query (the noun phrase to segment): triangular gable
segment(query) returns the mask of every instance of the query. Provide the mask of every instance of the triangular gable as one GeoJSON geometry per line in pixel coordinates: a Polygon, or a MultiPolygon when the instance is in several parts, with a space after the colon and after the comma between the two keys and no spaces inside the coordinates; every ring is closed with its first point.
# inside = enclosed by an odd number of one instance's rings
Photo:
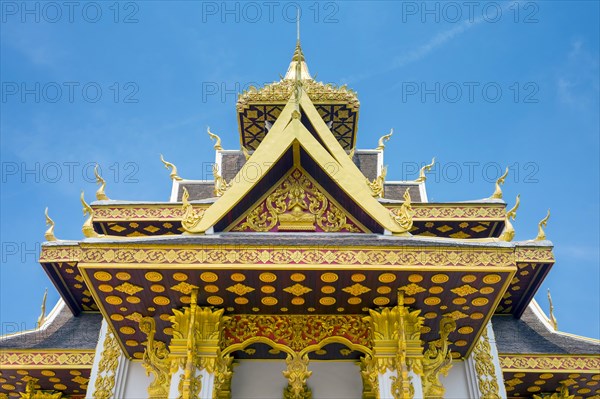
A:
{"type": "Polygon", "coordinates": [[[312,134],[294,115],[298,105],[294,98],[290,99],[278,118],[260,145],[242,168],[234,180],[234,184],[206,211],[199,223],[187,231],[193,233],[203,233],[218,224],[220,230],[234,222],[245,212],[295,165],[304,167],[312,177],[328,191],[332,189],[337,190],[337,194],[331,193],[336,199],[339,195],[350,199],[355,205],[348,211],[365,224],[370,224],[369,230],[380,233],[385,231],[400,232],[399,226],[395,224],[388,210],[384,207],[372,196],[364,176],[353,163],[323,121],[306,93],[302,89],[300,103],[314,130],[312,134]],[[369,223],[363,217],[358,217],[357,212],[373,220],[369,223]],[[263,191],[257,190],[259,184],[268,185],[263,191]],[[243,201],[244,207],[243,212],[239,212],[243,201]]]}
{"type": "Polygon", "coordinates": [[[333,232],[366,233],[371,232],[354,218],[305,171],[300,167],[293,167],[265,196],[255,204],[241,217],[232,224],[226,231],[243,232],[257,231],[264,232],[333,232]]]}

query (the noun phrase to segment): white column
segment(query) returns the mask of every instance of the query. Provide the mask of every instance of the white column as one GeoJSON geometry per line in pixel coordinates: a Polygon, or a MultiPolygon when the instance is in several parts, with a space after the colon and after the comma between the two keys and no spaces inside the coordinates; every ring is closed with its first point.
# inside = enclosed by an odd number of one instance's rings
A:
{"type": "Polygon", "coordinates": [[[122,392],[124,388],[129,362],[119,346],[117,338],[110,331],[105,320],[102,323],[91,372],[90,379],[86,395],[86,399],[93,399],[108,392],[111,398],[118,398],[123,397],[122,392]]]}

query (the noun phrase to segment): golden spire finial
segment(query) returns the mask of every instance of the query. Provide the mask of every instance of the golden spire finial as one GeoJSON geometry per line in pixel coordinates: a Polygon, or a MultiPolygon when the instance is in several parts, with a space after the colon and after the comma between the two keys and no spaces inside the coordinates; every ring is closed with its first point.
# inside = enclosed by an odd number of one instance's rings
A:
{"type": "Polygon", "coordinates": [[[46,287],[42,302],[41,307],[41,313],[37,321],[37,327],[35,328],[39,329],[42,325],[45,320],[46,310],[46,303],[48,290],[46,287]]]}
{"type": "Polygon", "coordinates": [[[520,204],[520,193],[516,198],[516,202],[514,206],[506,213],[505,218],[505,226],[503,231],[499,238],[500,240],[509,242],[513,240],[515,235],[515,231],[513,226],[510,220],[512,218],[513,222],[516,218],[516,212],[520,204]]]}
{"type": "Polygon", "coordinates": [[[419,176],[414,182],[421,183],[426,181],[426,177],[425,173],[430,171],[433,166],[434,166],[435,162],[435,157],[433,157],[431,163],[424,166],[420,169],[419,176]]]}
{"type": "Polygon", "coordinates": [[[297,26],[297,39],[295,51],[293,56],[292,61],[295,61],[300,62],[305,61],[304,56],[302,52],[300,38],[300,8],[298,8],[297,11],[296,28],[297,26]]]}
{"type": "Polygon", "coordinates": [[[94,169],[94,173],[96,178],[96,183],[100,185],[99,189],[96,192],[96,199],[101,201],[104,200],[109,200],[105,193],[106,182],[101,176],[98,171],[99,166],[100,165],[96,164],[94,169]]]}
{"type": "Polygon", "coordinates": [[[503,195],[501,187],[505,182],[505,180],[508,174],[509,168],[507,167],[504,174],[499,177],[496,182],[495,187],[495,191],[490,198],[493,199],[502,199],[503,195]]]}
{"type": "Polygon", "coordinates": [[[55,222],[49,217],[48,213],[48,209],[46,206],[45,211],[45,215],[46,223],[49,227],[46,231],[44,235],[46,241],[57,241],[56,236],[55,238],[54,232],[55,222]]]}
{"type": "Polygon", "coordinates": [[[221,145],[221,138],[217,135],[211,132],[210,127],[207,127],[207,132],[211,140],[215,141],[214,149],[218,151],[219,150],[223,150],[223,148],[221,145]]]}
{"type": "Polygon", "coordinates": [[[552,325],[555,331],[559,330],[558,329],[558,324],[556,319],[554,315],[554,308],[550,291],[550,289],[547,290],[547,295],[549,303],[549,316],[550,322],[552,325]]]}
{"type": "Polygon", "coordinates": [[[183,180],[177,173],[177,167],[173,164],[169,162],[165,161],[165,160],[162,154],[160,154],[160,158],[166,169],[169,169],[171,172],[169,177],[173,180],[179,181],[183,180]]]}
{"type": "Polygon", "coordinates": [[[93,223],[93,210],[85,200],[84,193],[82,190],[80,197],[81,203],[83,207],[83,212],[84,216],[89,215],[82,227],[82,231],[85,237],[90,238],[96,238],[101,236],[94,230],[93,223]]]}
{"type": "Polygon", "coordinates": [[[390,139],[393,134],[393,127],[388,134],[383,136],[379,138],[378,143],[378,147],[377,145],[376,150],[384,150],[385,146],[385,143],[390,140],[390,139]]]}
{"type": "Polygon", "coordinates": [[[546,217],[539,222],[538,227],[538,234],[536,238],[535,237],[535,241],[539,241],[546,240],[546,235],[544,231],[544,229],[547,225],[550,215],[550,210],[549,208],[546,217]]]}

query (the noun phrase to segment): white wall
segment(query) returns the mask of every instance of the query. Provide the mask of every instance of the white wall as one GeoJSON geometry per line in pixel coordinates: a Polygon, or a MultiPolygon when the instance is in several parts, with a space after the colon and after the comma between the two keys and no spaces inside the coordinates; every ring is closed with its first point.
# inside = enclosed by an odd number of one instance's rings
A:
{"type": "Polygon", "coordinates": [[[126,380],[120,399],[138,399],[147,398],[148,396],[147,388],[152,380],[153,376],[147,376],[141,362],[136,362],[130,361],[127,369],[126,380]]]}
{"type": "MultiPolygon", "coordinates": [[[[243,360],[234,366],[234,372],[232,382],[232,399],[280,399],[287,384],[287,380],[283,376],[282,371],[286,369],[285,361],[265,361],[243,360]]],[[[362,383],[359,366],[351,362],[334,362],[314,361],[309,364],[309,370],[314,372],[307,382],[312,391],[314,399],[360,399],[362,395],[362,383]]]]}
{"type": "Polygon", "coordinates": [[[441,376],[440,380],[444,386],[446,390],[444,397],[446,399],[460,399],[471,398],[472,396],[467,378],[466,365],[465,361],[454,361],[447,377],[441,376]]]}

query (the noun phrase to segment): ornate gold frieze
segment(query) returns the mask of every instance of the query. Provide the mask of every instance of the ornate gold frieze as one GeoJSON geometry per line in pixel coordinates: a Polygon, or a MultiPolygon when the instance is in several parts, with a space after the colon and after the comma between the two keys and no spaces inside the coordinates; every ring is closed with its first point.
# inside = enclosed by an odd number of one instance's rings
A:
{"type": "MultiPolygon", "coordinates": [[[[242,250],[235,246],[227,247],[223,246],[194,248],[145,248],[122,246],[94,246],[84,247],[80,257],[80,263],[133,264],[250,264],[317,264],[374,265],[439,266],[466,267],[515,267],[515,255],[512,248],[471,248],[467,251],[462,249],[438,247],[434,248],[411,247],[379,249],[344,249],[321,247],[310,248],[286,247],[246,247],[242,250]]],[[[533,248],[521,254],[528,257],[547,258],[552,252],[533,248]]],[[[42,257],[46,256],[43,250],[42,257]]]]}
{"type": "MultiPolygon", "coordinates": [[[[252,103],[267,104],[279,103],[284,104],[288,102],[296,87],[295,81],[290,79],[284,79],[259,89],[251,87],[238,96],[237,107],[238,112],[242,111],[252,103]]],[[[348,104],[354,110],[358,110],[360,104],[357,97],[356,93],[345,85],[339,87],[333,84],[329,83],[318,82],[311,79],[306,79],[302,81],[302,87],[306,92],[311,101],[315,103],[327,102],[342,103],[348,104]]]]}
{"type": "Polygon", "coordinates": [[[50,351],[38,350],[18,350],[12,351],[3,349],[0,353],[0,364],[3,369],[9,369],[46,366],[50,368],[81,367],[91,367],[93,362],[95,351],[67,350],[50,351]]]}
{"type": "Polygon", "coordinates": [[[284,377],[288,380],[288,384],[284,390],[283,395],[284,399],[312,399],[312,393],[307,384],[307,380],[313,372],[308,370],[309,359],[307,354],[302,355],[296,354],[292,355],[288,354],[286,359],[287,369],[283,373],[284,377]]]}
{"type": "Polygon", "coordinates": [[[170,365],[169,352],[163,342],[153,340],[156,333],[155,322],[152,317],[145,317],[140,320],[139,325],[140,330],[147,336],[146,348],[143,355],[143,362],[142,364],[146,371],[147,376],[151,374],[155,377],[148,387],[149,399],[160,399],[168,397],[169,389],[170,365]]]}
{"type": "Polygon", "coordinates": [[[528,355],[506,354],[500,354],[499,357],[501,367],[503,372],[530,371],[558,371],[567,373],[569,372],[596,371],[600,369],[600,356],[596,355],[581,356],[575,355],[565,355],[561,356],[553,355],[528,355]]]}
{"type": "Polygon", "coordinates": [[[343,337],[343,343],[349,343],[365,349],[371,347],[371,341],[369,335],[368,325],[362,321],[361,316],[351,315],[233,315],[229,321],[225,323],[221,347],[224,351],[233,345],[240,345],[252,343],[259,337],[266,338],[276,344],[286,345],[294,351],[299,352],[310,346],[317,345],[327,339],[335,340],[339,337],[343,337]]]}
{"type": "Polygon", "coordinates": [[[350,222],[344,212],[339,208],[308,178],[300,170],[295,169],[266,199],[248,213],[242,222],[233,227],[232,231],[256,231],[263,232],[275,230],[294,231],[314,231],[318,229],[325,232],[358,232],[362,231],[354,224],[350,222]]]}
{"type": "Polygon", "coordinates": [[[487,328],[485,328],[479,340],[474,347],[473,356],[475,363],[475,369],[477,374],[479,390],[481,394],[481,399],[500,399],[499,386],[489,340],[487,332],[487,328]]]}
{"type": "Polygon", "coordinates": [[[440,380],[440,374],[446,376],[452,365],[452,358],[450,350],[448,337],[456,328],[456,322],[451,317],[443,317],[440,321],[440,339],[428,343],[428,347],[423,356],[423,369],[424,375],[422,380],[423,388],[423,394],[425,398],[443,398],[445,390],[440,380]]]}
{"type": "Polygon", "coordinates": [[[104,341],[100,360],[98,364],[98,371],[96,377],[93,396],[94,399],[110,399],[114,397],[113,392],[115,385],[116,372],[119,362],[119,357],[122,353],[117,339],[110,330],[107,330],[104,341]]]}

